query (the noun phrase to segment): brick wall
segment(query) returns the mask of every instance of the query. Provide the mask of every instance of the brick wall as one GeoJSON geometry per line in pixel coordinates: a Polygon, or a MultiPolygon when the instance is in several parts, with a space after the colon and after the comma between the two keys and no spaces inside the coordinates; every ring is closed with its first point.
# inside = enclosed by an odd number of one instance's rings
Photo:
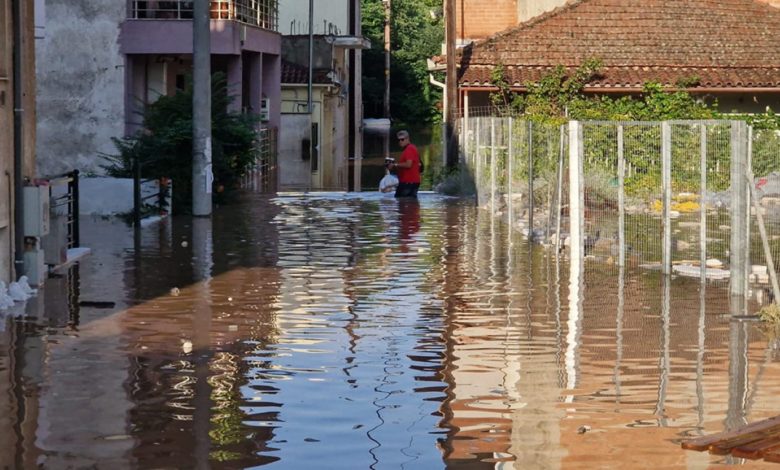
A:
{"type": "MultiPolygon", "coordinates": [[[[494,0],[490,1],[480,0],[456,0],[456,12],[459,40],[467,40],[482,39],[509,28],[545,12],[553,9],[564,4],[567,0],[494,0]]],[[[780,3],[780,0],[762,0],[771,2],[780,3]]]]}
{"type": "Polygon", "coordinates": [[[485,38],[517,24],[517,0],[494,0],[490,1],[480,0],[456,0],[457,40],[480,39],[485,38]]]}

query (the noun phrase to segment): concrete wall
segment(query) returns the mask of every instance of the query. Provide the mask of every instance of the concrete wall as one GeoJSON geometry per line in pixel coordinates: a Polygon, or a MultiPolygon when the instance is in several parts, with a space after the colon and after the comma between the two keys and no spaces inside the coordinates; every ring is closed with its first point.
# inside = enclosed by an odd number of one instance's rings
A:
{"type": "MultiPolygon", "coordinates": [[[[314,34],[349,35],[348,22],[348,0],[315,0],[314,5],[314,34]]],[[[308,23],[309,13],[308,8],[310,0],[284,0],[279,2],[279,33],[286,35],[308,34],[309,28],[308,23]]]]}
{"type": "Polygon", "coordinates": [[[126,15],[125,1],[99,2],[92,0],[46,0],[46,38],[38,43],[37,54],[38,90],[38,174],[50,175],[76,169],[86,172],[102,173],[100,153],[116,153],[110,137],[121,137],[124,133],[124,59],[120,53],[118,43],[119,25],[126,15]]]}
{"type": "MultiPolygon", "coordinates": [[[[133,180],[129,178],[95,177],[89,177],[79,179],[79,214],[84,215],[115,215],[132,212],[133,208],[133,180]]],[[[142,198],[159,193],[159,183],[155,181],[143,182],[141,189],[142,198]]],[[[53,186],[51,190],[52,197],[59,197],[65,194],[67,190],[65,185],[53,186]]],[[[156,199],[152,198],[144,200],[149,204],[156,204],[156,199]]],[[[170,198],[166,207],[170,213],[170,198]]],[[[65,209],[62,205],[59,212],[64,213],[65,209]]]]}

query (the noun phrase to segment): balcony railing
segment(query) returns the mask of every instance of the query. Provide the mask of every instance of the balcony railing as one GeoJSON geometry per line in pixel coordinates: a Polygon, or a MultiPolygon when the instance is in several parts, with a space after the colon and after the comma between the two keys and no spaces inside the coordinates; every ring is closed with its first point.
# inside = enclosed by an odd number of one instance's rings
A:
{"type": "MultiPolygon", "coordinates": [[[[278,0],[216,0],[210,2],[210,15],[212,19],[232,20],[269,30],[278,31],[278,0]]],[[[193,0],[132,0],[131,18],[136,19],[192,19],[193,13],[193,0]]]]}

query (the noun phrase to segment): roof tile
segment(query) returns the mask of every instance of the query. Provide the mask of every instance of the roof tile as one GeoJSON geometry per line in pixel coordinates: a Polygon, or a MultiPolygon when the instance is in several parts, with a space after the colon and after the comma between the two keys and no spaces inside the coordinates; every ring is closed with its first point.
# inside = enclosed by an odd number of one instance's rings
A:
{"type": "Polygon", "coordinates": [[[573,0],[565,5],[468,47],[462,54],[460,84],[472,86],[489,86],[490,68],[501,62],[509,70],[507,79],[520,85],[538,79],[558,64],[573,69],[593,57],[603,60],[604,68],[590,87],[633,87],[650,80],[672,85],[682,78],[698,76],[703,87],[780,87],[780,10],[755,0],[573,0]]]}

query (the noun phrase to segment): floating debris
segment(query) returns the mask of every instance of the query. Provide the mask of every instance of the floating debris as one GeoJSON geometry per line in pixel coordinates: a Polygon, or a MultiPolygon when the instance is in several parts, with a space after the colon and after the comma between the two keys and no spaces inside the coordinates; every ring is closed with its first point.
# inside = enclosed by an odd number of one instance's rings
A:
{"type": "MultiPolygon", "coordinates": [[[[701,270],[700,266],[689,264],[681,264],[679,265],[674,265],[672,269],[674,273],[686,277],[690,277],[697,278],[701,276],[701,270]]],[[[707,267],[705,270],[705,276],[707,279],[716,280],[728,279],[730,276],[730,271],[713,267],[707,267]]]]}
{"type": "Polygon", "coordinates": [[[776,325],[780,325],[780,307],[777,303],[773,303],[763,307],[758,313],[758,317],[764,322],[771,323],[776,325]]]}

